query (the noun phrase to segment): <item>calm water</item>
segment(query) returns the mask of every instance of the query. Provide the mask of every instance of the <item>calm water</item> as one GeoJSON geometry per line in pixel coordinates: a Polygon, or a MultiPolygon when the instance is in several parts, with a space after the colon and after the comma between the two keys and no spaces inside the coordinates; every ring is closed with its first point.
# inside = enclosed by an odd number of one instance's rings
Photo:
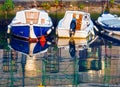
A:
{"type": "Polygon", "coordinates": [[[120,87],[120,50],[119,41],[103,35],[99,34],[98,38],[92,43],[87,43],[86,40],[82,39],[62,39],[54,37],[54,38],[49,36],[46,42],[42,42],[30,43],[26,41],[20,40],[13,37],[9,38],[7,38],[6,33],[2,32],[5,30],[1,27],[0,38],[0,69],[0,87],[120,87]]]}

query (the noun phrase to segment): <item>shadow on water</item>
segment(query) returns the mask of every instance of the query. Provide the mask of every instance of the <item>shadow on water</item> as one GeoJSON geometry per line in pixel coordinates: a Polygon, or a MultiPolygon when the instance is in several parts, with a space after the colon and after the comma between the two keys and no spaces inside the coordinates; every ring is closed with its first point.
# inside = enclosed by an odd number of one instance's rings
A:
{"type": "Polygon", "coordinates": [[[1,19],[0,22],[0,32],[6,32],[7,30],[7,26],[11,21],[11,19],[8,20],[7,18],[7,20],[3,19],[1,19]]]}
{"type": "Polygon", "coordinates": [[[3,42],[1,43],[0,44],[0,48],[2,49],[6,48],[4,49],[8,49],[7,44],[7,32],[6,34],[7,30],[7,25],[12,21],[10,20],[1,19],[0,22],[0,42],[3,42]]]}

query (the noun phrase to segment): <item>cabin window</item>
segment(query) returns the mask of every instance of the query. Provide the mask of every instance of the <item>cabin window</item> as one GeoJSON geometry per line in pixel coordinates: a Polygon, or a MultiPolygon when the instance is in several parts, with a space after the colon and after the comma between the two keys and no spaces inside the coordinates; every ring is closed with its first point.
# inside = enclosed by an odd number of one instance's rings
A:
{"type": "Polygon", "coordinates": [[[39,13],[40,12],[25,12],[26,19],[26,23],[30,24],[32,21],[33,24],[37,24],[38,23],[39,13]]]}

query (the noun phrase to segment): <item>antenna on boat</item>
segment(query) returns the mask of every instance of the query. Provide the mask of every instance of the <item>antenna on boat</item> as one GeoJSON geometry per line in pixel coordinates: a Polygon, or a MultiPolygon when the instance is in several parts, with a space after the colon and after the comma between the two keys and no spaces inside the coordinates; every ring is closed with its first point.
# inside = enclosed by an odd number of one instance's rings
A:
{"type": "Polygon", "coordinates": [[[35,0],[33,0],[33,4],[32,7],[37,7],[37,1],[35,0]]]}
{"type": "Polygon", "coordinates": [[[106,4],[105,11],[108,12],[109,12],[109,0],[106,0],[106,4]]]}

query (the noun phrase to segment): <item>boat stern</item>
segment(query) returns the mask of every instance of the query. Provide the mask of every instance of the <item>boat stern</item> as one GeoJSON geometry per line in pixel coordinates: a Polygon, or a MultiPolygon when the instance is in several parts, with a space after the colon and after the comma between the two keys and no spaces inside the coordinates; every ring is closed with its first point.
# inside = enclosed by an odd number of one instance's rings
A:
{"type": "Polygon", "coordinates": [[[57,29],[56,31],[56,35],[59,37],[65,38],[70,37],[69,29],[57,29]]]}
{"type": "MultiPolygon", "coordinates": [[[[57,31],[56,29],[56,34],[58,37],[65,38],[70,38],[70,31],[69,29],[58,29],[57,31]]],[[[71,37],[74,38],[83,38],[84,39],[88,37],[88,33],[85,31],[76,31],[75,34],[74,33],[71,37]]]]}
{"type": "Polygon", "coordinates": [[[71,37],[78,38],[87,38],[88,34],[87,32],[83,31],[76,31],[74,35],[71,37]]]}

